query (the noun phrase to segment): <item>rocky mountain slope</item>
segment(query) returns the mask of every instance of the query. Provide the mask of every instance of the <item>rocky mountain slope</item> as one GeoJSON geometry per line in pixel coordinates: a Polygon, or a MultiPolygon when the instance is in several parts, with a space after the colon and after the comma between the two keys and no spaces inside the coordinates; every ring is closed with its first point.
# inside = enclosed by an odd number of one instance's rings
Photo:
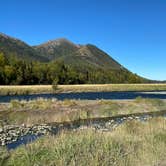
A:
{"type": "Polygon", "coordinates": [[[43,62],[44,61],[48,61],[48,59],[42,56],[40,56],[40,52],[39,54],[35,49],[24,42],[20,40],[9,36],[2,33],[0,33],[0,52],[4,53],[4,55],[8,57],[13,56],[15,56],[22,59],[27,60],[34,60],[43,62]]]}
{"type": "Polygon", "coordinates": [[[66,39],[62,38],[63,39],[60,39],[49,41],[43,44],[34,47],[40,54],[41,55],[49,59],[50,60],[55,60],[60,59],[64,61],[65,63],[76,66],[80,66],[80,64],[84,66],[87,65],[91,65],[99,68],[116,69],[121,69],[122,67],[121,65],[104,52],[95,46],[90,44],[85,45],[81,45],[75,44],[70,41],[66,39]]]}

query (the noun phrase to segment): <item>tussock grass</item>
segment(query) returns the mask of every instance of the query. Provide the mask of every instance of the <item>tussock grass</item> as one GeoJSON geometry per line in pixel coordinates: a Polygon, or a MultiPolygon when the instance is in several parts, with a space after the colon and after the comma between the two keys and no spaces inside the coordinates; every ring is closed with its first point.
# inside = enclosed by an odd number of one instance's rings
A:
{"type": "MultiPolygon", "coordinates": [[[[58,85],[57,90],[56,88],[56,93],[67,92],[102,92],[121,91],[151,91],[166,90],[166,84],[85,84],[83,85],[58,85]]],[[[17,86],[0,86],[0,95],[17,95],[26,94],[45,93],[55,93],[55,92],[52,87],[52,85],[25,85],[19,86],[15,85],[17,86]]]]}
{"type": "Polygon", "coordinates": [[[15,100],[11,100],[11,102],[9,104],[10,109],[13,110],[18,110],[16,111],[21,110],[45,110],[50,109],[54,107],[54,104],[58,103],[57,102],[57,100],[55,99],[47,99],[39,98],[35,100],[28,100],[30,101],[22,100],[23,101],[15,100]]]}
{"type": "Polygon", "coordinates": [[[8,124],[22,124],[22,123],[30,125],[38,123],[45,123],[56,122],[71,121],[75,120],[91,118],[100,117],[109,117],[124,114],[139,113],[156,111],[165,110],[166,108],[166,101],[157,99],[149,99],[137,98],[136,100],[128,101],[103,100],[90,101],[78,100],[67,100],[61,101],[54,99],[45,99],[39,98],[39,99],[27,101],[22,101],[14,100],[8,105],[2,105],[0,113],[0,125],[2,121],[8,124]]]}
{"type": "Polygon", "coordinates": [[[39,165],[44,166],[46,165],[51,166],[55,165],[62,166],[76,166],[74,165],[85,166],[89,165],[92,166],[109,166],[107,165],[116,166],[146,166],[159,165],[163,166],[166,165],[166,119],[162,118],[153,119],[146,123],[134,121],[128,122],[115,129],[113,132],[106,132],[94,131],[90,129],[74,132],[65,131],[56,136],[48,136],[41,138],[35,142],[26,146],[23,146],[9,153],[10,157],[4,162],[6,166],[10,165],[19,166],[30,166],[39,165]]]}
{"type": "Polygon", "coordinates": [[[67,106],[73,106],[77,105],[77,104],[76,100],[72,100],[66,99],[64,101],[63,99],[63,104],[67,106]]]}
{"type": "Polygon", "coordinates": [[[144,99],[146,98],[137,97],[135,100],[136,103],[140,103],[141,105],[141,103],[154,105],[155,106],[164,106],[165,104],[166,103],[162,100],[158,99],[149,99],[151,98],[147,99],[149,98],[144,99]]]}

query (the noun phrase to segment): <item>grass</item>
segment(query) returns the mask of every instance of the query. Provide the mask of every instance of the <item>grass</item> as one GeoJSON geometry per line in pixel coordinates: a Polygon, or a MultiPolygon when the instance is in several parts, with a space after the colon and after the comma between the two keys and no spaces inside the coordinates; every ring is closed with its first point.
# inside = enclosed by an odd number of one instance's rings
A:
{"type": "MultiPolygon", "coordinates": [[[[102,92],[121,91],[151,91],[166,90],[166,84],[87,84],[83,85],[58,85],[56,92],[58,93],[67,92],[65,93],[72,92],[102,92]]],[[[0,95],[14,95],[27,94],[46,93],[55,93],[54,89],[53,91],[52,85],[26,85],[22,86],[0,86],[0,95]]]]}
{"type": "Polygon", "coordinates": [[[166,166],[166,119],[162,118],[156,118],[150,120],[146,123],[135,121],[127,122],[117,128],[112,132],[107,132],[93,131],[89,129],[75,132],[73,131],[65,131],[56,136],[47,136],[40,139],[26,146],[23,146],[15,150],[8,152],[4,149],[0,150],[1,157],[0,158],[1,165],[10,166],[32,166],[36,165],[45,166],[45,165],[52,166],[56,165],[61,166],[73,166],[77,165],[82,166],[109,166],[107,165],[116,166],[151,166],[155,165],[166,166]]]}
{"type": "Polygon", "coordinates": [[[156,111],[165,110],[166,108],[166,101],[157,99],[149,99],[137,98],[136,100],[128,101],[103,100],[97,100],[93,101],[85,100],[66,100],[62,101],[50,99],[44,99],[40,98],[36,100],[27,101],[23,101],[13,100],[8,105],[0,104],[0,124],[21,124],[23,123],[29,125],[41,123],[59,122],[70,121],[89,118],[102,117],[107,117],[119,115],[124,114],[139,113],[156,111]]]}
{"type": "MultiPolygon", "coordinates": [[[[4,148],[0,147],[0,165],[9,166],[46,166],[44,165],[52,166],[56,165],[61,166],[69,165],[73,166],[77,165],[82,166],[105,166],[109,165],[114,166],[150,166],[154,165],[166,166],[166,119],[162,118],[154,118],[146,122],[131,121],[125,123],[117,128],[112,132],[107,132],[95,131],[90,129],[77,131],[64,131],[55,136],[46,136],[26,146],[22,146],[15,150],[8,151],[4,148]]],[[[53,99],[44,99],[40,98],[36,100],[24,101],[13,100],[8,104],[0,104],[0,126],[6,124],[21,124],[23,123],[28,125],[44,123],[70,121],[95,117],[105,117],[123,114],[149,112],[154,111],[158,111],[166,109],[166,100],[136,98],[135,100],[127,101],[103,100],[97,100],[93,101],[87,100],[67,100],[61,101],[53,99]]]]}
{"type": "Polygon", "coordinates": [[[50,85],[25,85],[21,86],[21,85],[19,86],[16,85],[12,86],[0,86],[0,95],[24,95],[29,94],[44,93],[52,93],[53,91],[52,86],[50,85]]]}

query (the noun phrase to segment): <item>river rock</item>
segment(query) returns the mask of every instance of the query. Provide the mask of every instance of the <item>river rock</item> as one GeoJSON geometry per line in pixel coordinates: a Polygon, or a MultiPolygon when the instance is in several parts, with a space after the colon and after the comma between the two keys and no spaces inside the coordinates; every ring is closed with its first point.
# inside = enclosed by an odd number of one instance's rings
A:
{"type": "Polygon", "coordinates": [[[3,129],[1,127],[0,129],[0,134],[2,134],[3,133],[3,129]]]}

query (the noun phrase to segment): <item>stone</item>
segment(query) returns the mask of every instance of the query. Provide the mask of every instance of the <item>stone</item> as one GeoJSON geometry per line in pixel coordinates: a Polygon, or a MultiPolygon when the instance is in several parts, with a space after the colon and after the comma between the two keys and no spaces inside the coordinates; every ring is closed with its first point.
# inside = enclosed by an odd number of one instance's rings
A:
{"type": "Polygon", "coordinates": [[[0,129],[0,134],[2,134],[3,133],[3,129],[1,127],[0,129]]]}

